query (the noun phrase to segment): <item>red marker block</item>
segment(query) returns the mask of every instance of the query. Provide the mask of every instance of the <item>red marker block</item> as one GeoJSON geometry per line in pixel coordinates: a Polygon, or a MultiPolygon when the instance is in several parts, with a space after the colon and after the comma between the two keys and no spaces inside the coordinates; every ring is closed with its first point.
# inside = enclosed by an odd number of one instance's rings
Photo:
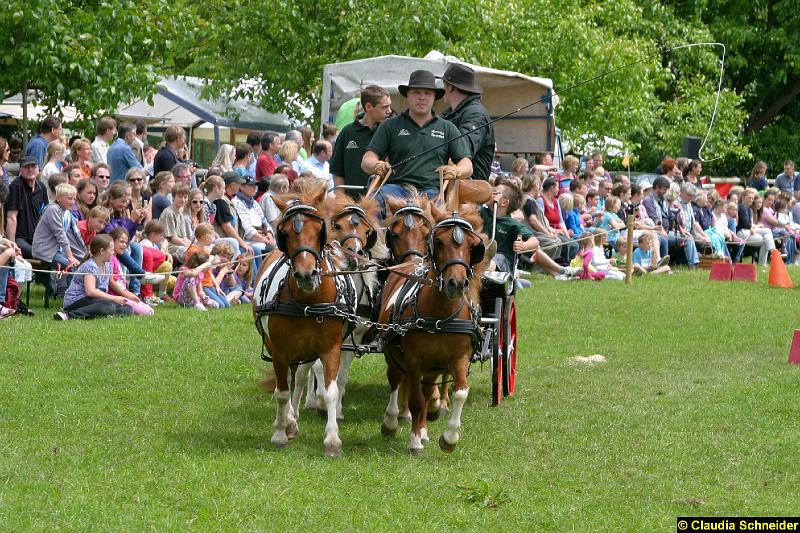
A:
{"type": "Polygon", "coordinates": [[[800,365],[800,330],[795,330],[791,347],[789,356],[788,363],[793,364],[800,365]]]}

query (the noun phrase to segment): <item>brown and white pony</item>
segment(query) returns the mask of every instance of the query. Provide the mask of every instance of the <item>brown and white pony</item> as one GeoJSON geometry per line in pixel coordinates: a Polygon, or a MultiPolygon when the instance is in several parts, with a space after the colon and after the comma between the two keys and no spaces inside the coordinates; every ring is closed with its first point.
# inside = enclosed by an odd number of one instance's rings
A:
{"type": "Polygon", "coordinates": [[[276,417],[271,441],[278,448],[285,447],[290,439],[299,435],[297,419],[290,405],[290,371],[293,366],[319,358],[323,366],[322,386],[327,415],[324,442],[326,456],[338,456],[342,448],[336,416],[336,405],[339,395],[336,381],[340,362],[340,348],[344,324],[344,319],[326,314],[324,309],[341,301],[336,279],[326,274],[334,270],[333,260],[325,250],[327,225],[325,219],[324,202],[327,191],[326,182],[306,180],[295,184],[298,190],[287,197],[275,197],[274,202],[283,213],[276,230],[278,247],[284,254],[274,253],[266,257],[257,275],[253,301],[256,322],[265,347],[271,356],[276,379],[274,395],[276,402],[276,417]]]}
{"type": "MultiPolygon", "coordinates": [[[[378,305],[378,278],[375,269],[365,269],[360,259],[384,260],[388,255],[377,219],[379,208],[377,201],[363,198],[356,201],[344,193],[337,193],[335,197],[329,197],[325,202],[325,209],[329,214],[327,240],[333,254],[339,257],[346,270],[362,272],[350,275],[356,293],[357,303],[356,313],[363,318],[372,319],[372,310],[378,305]]],[[[305,405],[307,409],[319,409],[319,400],[322,396],[320,385],[322,381],[322,364],[318,360],[312,365],[301,365],[298,369],[296,382],[292,397],[292,403],[297,417],[303,385],[308,385],[305,405]],[[308,374],[312,367],[317,385],[316,388],[308,378],[308,374]]],[[[342,404],[345,395],[349,377],[349,369],[355,355],[353,351],[343,349],[337,379],[339,394],[337,402],[337,420],[341,422],[345,419],[342,404]]],[[[367,326],[350,324],[344,340],[346,344],[359,345],[367,330],[367,326]]]]}
{"type": "Polygon", "coordinates": [[[467,373],[479,326],[479,293],[485,247],[480,231],[481,219],[476,207],[462,207],[458,214],[450,214],[431,205],[431,210],[437,224],[429,232],[423,269],[413,264],[402,270],[407,274],[425,277],[424,283],[393,273],[389,275],[382,295],[380,323],[410,326],[404,335],[390,332],[384,336],[387,373],[391,391],[381,430],[385,436],[395,435],[398,425],[398,387],[406,386],[412,421],[409,452],[421,455],[427,436],[426,404],[433,392],[435,381],[442,373],[449,373],[454,379],[452,410],[439,444],[444,452],[453,452],[460,437],[461,412],[468,395],[467,373]]]}

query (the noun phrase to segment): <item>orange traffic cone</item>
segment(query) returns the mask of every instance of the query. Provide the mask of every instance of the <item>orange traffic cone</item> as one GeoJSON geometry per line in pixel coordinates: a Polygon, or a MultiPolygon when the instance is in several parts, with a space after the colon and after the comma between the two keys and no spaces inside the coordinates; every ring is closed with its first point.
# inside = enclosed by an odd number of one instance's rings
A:
{"type": "Polygon", "coordinates": [[[768,283],[770,286],[786,288],[793,288],[793,284],[790,276],[780,254],[779,250],[773,248],[772,253],[768,283]]]}

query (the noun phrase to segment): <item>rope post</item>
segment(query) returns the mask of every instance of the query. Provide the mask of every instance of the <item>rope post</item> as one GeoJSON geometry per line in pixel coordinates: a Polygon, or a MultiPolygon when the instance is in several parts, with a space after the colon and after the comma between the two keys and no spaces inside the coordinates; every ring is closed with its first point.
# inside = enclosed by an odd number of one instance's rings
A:
{"type": "Polygon", "coordinates": [[[625,278],[626,284],[630,285],[631,283],[633,271],[633,243],[634,221],[634,217],[632,214],[627,217],[627,235],[626,240],[627,244],[626,259],[626,274],[625,278]]]}

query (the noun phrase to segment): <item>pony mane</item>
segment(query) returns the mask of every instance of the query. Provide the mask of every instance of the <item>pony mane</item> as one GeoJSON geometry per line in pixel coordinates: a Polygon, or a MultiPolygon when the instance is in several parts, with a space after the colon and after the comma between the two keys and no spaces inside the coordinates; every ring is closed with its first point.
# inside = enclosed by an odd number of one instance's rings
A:
{"type": "Polygon", "coordinates": [[[396,211],[410,204],[419,207],[423,210],[423,215],[432,226],[434,225],[434,218],[431,209],[432,204],[426,195],[420,195],[416,189],[409,187],[407,189],[409,196],[405,198],[389,196],[385,197],[385,201],[388,208],[387,219],[390,219],[396,211]]]}
{"type": "Polygon", "coordinates": [[[327,181],[316,179],[307,178],[295,180],[289,193],[281,197],[286,201],[296,199],[304,204],[313,206],[317,208],[321,208],[327,191],[327,181]]]}

